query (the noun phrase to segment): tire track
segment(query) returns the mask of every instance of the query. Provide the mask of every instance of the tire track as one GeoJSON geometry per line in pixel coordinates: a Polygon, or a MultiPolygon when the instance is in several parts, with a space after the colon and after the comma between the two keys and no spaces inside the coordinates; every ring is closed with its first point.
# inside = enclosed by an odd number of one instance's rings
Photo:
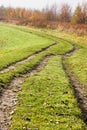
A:
{"type": "Polygon", "coordinates": [[[39,65],[33,70],[29,73],[26,74],[21,77],[13,79],[9,85],[10,87],[7,89],[3,89],[2,96],[1,94],[0,101],[0,130],[8,130],[8,128],[10,124],[11,118],[12,120],[12,115],[13,115],[15,111],[15,107],[14,107],[17,103],[17,95],[16,95],[18,91],[21,91],[21,86],[23,82],[24,82],[27,77],[32,76],[36,74],[43,69],[46,65],[48,61],[52,56],[52,55],[45,57],[39,65]]]}
{"type": "Polygon", "coordinates": [[[84,121],[87,125],[87,93],[85,91],[85,86],[82,84],[80,82],[76,76],[70,68],[70,66],[64,62],[65,60],[77,52],[79,48],[73,45],[73,47],[72,51],[69,52],[64,55],[63,54],[62,61],[63,67],[65,71],[68,76],[70,83],[74,89],[75,97],[76,97],[78,102],[81,109],[84,120],[84,121]]]}
{"type": "Polygon", "coordinates": [[[25,62],[27,62],[34,58],[38,55],[44,52],[44,51],[48,51],[51,47],[57,44],[57,42],[56,42],[52,44],[45,48],[44,48],[41,50],[30,56],[26,58],[25,59],[15,63],[16,64],[13,64],[1,70],[0,69],[0,74],[7,72],[11,71],[9,70],[14,70],[18,67],[17,66],[25,62]]]}
{"type": "MultiPolygon", "coordinates": [[[[18,77],[13,79],[9,84],[10,88],[9,86],[8,89],[3,89],[2,93],[0,97],[0,130],[8,130],[9,125],[15,111],[15,106],[17,103],[17,92],[21,91],[21,86],[23,82],[24,82],[27,77],[32,76],[36,74],[43,69],[46,65],[48,61],[52,56],[52,55],[45,57],[35,69],[31,70],[32,71],[26,74],[22,75],[22,77],[18,77]]],[[[65,71],[68,76],[70,83],[74,89],[76,98],[80,105],[80,107],[82,111],[84,118],[85,122],[87,122],[87,97],[84,89],[84,85],[81,84],[70,68],[69,65],[64,63],[64,62],[67,58],[71,56],[78,51],[78,47],[77,47],[73,45],[73,49],[65,54],[63,55],[62,60],[63,67],[65,71]]],[[[34,54],[25,59],[14,64],[9,66],[9,67],[4,69],[0,71],[0,73],[4,73],[9,71],[13,69],[16,69],[17,65],[19,65],[25,62],[29,61],[35,57],[39,54],[43,53],[45,51],[49,50],[50,48],[51,47],[57,44],[58,43],[53,43],[53,44],[36,53],[37,54],[34,54]]]]}
{"type": "MultiPolygon", "coordinates": [[[[49,56],[44,57],[42,61],[40,63],[35,69],[31,70],[31,72],[25,74],[20,77],[15,78],[10,82],[8,87],[6,88],[8,89],[4,89],[4,87],[0,96],[0,130],[8,130],[8,126],[10,125],[10,122],[12,118],[13,113],[14,115],[15,107],[14,107],[17,103],[17,98],[16,93],[19,91],[21,91],[21,86],[23,82],[24,82],[27,77],[31,76],[36,74],[43,69],[46,64],[51,57],[51,55],[49,56]]],[[[44,52],[44,51],[48,51],[51,47],[57,44],[58,43],[54,43],[49,46],[40,51],[33,55],[27,58],[12,65],[7,68],[4,69],[0,71],[0,73],[4,73],[9,71],[13,69],[16,69],[17,65],[19,65],[25,62],[29,61],[38,55],[44,52]]]]}

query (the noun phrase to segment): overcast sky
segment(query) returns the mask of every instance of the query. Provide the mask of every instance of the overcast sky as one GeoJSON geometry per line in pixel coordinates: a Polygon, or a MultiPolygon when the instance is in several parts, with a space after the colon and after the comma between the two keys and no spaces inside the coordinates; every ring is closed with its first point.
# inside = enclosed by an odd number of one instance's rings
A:
{"type": "Polygon", "coordinates": [[[46,5],[50,5],[49,6],[53,4],[53,3],[57,3],[59,5],[63,4],[61,3],[66,3],[70,4],[73,9],[78,3],[82,3],[87,2],[87,0],[0,0],[0,5],[8,6],[17,7],[31,8],[34,9],[41,9],[45,7],[46,5]]]}

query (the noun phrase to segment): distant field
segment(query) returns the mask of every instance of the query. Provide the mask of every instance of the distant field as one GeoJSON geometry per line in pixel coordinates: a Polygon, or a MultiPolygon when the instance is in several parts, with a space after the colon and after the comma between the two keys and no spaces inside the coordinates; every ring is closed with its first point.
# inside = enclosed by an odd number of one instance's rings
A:
{"type": "Polygon", "coordinates": [[[55,30],[32,28],[0,23],[0,91],[2,95],[1,99],[5,100],[6,105],[3,108],[3,102],[1,102],[1,108],[0,113],[2,113],[0,119],[2,123],[0,121],[0,129],[4,128],[4,130],[9,127],[9,130],[86,130],[87,128],[86,121],[87,113],[82,111],[82,107],[87,107],[86,105],[87,89],[87,37],[80,36],[67,33],[59,32],[55,30]],[[12,99],[14,102],[17,95],[17,101],[15,104],[15,108],[12,104],[12,99]],[[79,92],[76,91],[77,87],[83,91],[83,95],[79,92]],[[77,80],[82,88],[84,85],[84,90],[77,85],[77,80]],[[85,95],[85,105],[81,104],[84,100],[85,95]],[[11,122],[10,125],[6,125],[7,122],[11,122]],[[75,75],[73,80],[72,78],[72,74],[75,75]],[[17,90],[17,89],[21,88],[21,91],[17,90]],[[10,92],[13,94],[10,97],[10,92]],[[76,83],[73,83],[75,79],[76,83]],[[71,74],[68,72],[70,70],[71,74]],[[6,118],[4,118],[6,113],[6,118]],[[79,100],[81,97],[81,101],[79,100]],[[9,117],[11,120],[9,121],[9,117]]]}

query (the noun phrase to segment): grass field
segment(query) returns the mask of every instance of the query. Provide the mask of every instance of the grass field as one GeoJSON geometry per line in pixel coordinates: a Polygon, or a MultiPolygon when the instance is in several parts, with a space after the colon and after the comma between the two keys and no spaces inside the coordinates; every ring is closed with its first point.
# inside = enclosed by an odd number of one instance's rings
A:
{"type": "Polygon", "coordinates": [[[9,65],[23,59],[27,57],[48,46],[53,43],[53,41],[49,39],[42,37],[39,36],[34,34],[24,32],[17,29],[13,27],[13,29],[11,26],[0,24],[0,69],[1,69],[8,66],[9,65]]]}
{"type": "Polygon", "coordinates": [[[79,36],[75,34],[71,34],[67,33],[59,32],[56,30],[39,29],[24,27],[13,25],[8,24],[0,23],[0,69],[2,71],[12,65],[14,66],[18,61],[21,64],[17,64],[15,69],[10,69],[6,72],[2,73],[0,71],[0,92],[2,93],[3,89],[11,89],[10,85],[11,81],[15,78],[23,77],[27,73],[33,72],[32,70],[36,69],[39,65],[47,56],[51,56],[46,64],[40,72],[37,71],[37,73],[33,75],[27,77],[24,82],[21,86],[21,91],[14,95],[18,97],[17,105],[15,107],[15,111],[11,119],[11,123],[8,130],[86,130],[87,128],[80,105],[76,98],[74,89],[72,83],[70,82],[70,78],[63,65],[68,65],[69,68],[76,77],[79,82],[84,85],[84,90],[87,95],[87,41],[87,37],[79,36]],[[31,59],[30,61],[20,62],[32,55],[36,56],[31,59]],[[74,52],[74,47],[78,47],[78,50],[74,52]],[[64,59],[63,58],[66,54],[68,57],[64,59]],[[72,56],[68,54],[72,52],[72,56]]]}

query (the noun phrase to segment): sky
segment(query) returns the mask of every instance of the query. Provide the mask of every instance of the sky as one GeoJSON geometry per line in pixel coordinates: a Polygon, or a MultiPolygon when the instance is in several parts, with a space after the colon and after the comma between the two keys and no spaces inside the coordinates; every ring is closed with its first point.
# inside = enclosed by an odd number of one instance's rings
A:
{"type": "Polygon", "coordinates": [[[13,7],[19,7],[28,8],[37,9],[41,9],[47,6],[48,4],[50,6],[55,3],[59,5],[59,6],[63,3],[67,3],[74,9],[78,3],[82,3],[87,2],[87,0],[0,0],[0,6],[3,5],[6,7],[10,6],[13,7]]]}

